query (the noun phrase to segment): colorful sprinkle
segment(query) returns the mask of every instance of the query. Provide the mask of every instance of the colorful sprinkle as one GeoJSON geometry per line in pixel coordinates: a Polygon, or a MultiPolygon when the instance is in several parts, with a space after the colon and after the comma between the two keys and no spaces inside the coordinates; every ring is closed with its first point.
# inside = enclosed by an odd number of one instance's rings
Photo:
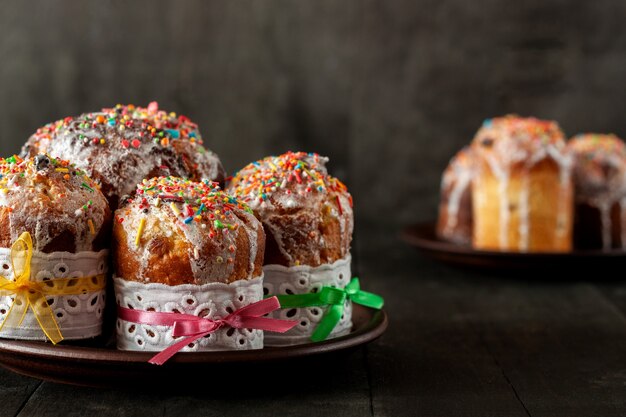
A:
{"type": "Polygon", "coordinates": [[[166,131],[173,139],[177,139],[180,138],[180,131],[176,129],[166,129],[166,131]]]}
{"type": "Polygon", "coordinates": [[[181,215],[181,213],[180,211],[174,202],[173,201],[170,205],[171,208],[174,213],[177,217],[181,215]]]}
{"type": "Polygon", "coordinates": [[[146,220],[145,218],[141,218],[140,223],[138,228],[136,237],[135,242],[135,246],[138,247],[139,247],[141,241],[141,237],[144,231],[146,220]]]}

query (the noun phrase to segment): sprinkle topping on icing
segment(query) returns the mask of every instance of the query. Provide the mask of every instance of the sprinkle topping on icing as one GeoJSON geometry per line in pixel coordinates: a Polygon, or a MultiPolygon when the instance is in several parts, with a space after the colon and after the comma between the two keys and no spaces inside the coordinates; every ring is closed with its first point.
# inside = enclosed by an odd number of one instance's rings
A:
{"type": "Polygon", "coordinates": [[[229,185],[229,190],[254,208],[261,205],[269,199],[276,199],[293,197],[295,199],[313,194],[326,194],[330,191],[348,195],[347,188],[341,181],[331,176],[327,172],[325,165],[329,159],[315,153],[295,152],[290,151],[278,156],[270,156],[247,165],[236,174],[229,185]]]}
{"type": "Polygon", "coordinates": [[[585,155],[588,160],[605,158],[612,154],[617,154],[626,155],[626,147],[624,143],[620,138],[613,134],[581,133],[572,138],[568,144],[575,153],[585,153],[585,155]]]}
{"type": "Polygon", "coordinates": [[[480,154],[492,154],[498,157],[504,165],[525,162],[531,165],[549,156],[556,160],[560,164],[568,164],[565,155],[565,141],[564,136],[557,122],[549,120],[541,120],[533,117],[525,118],[513,115],[484,120],[473,141],[473,147],[480,154]]]}
{"type": "Polygon", "coordinates": [[[119,105],[93,113],[86,113],[76,117],[68,117],[40,128],[28,141],[23,150],[23,155],[45,152],[53,156],[71,160],[77,166],[85,170],[97,181],[103,184],[102,190],[115,208],[118,198],[132,192],[135,185],[145,178],[168,175],[185,177],[198,181],[206,179],[221,181],[224,176],[224,170],[217,155],[203,147],[198,127],[186,117],[159,110],[157,103],[153,102],[146,109],[132,105],[119,105]]]}
{"type": "MultiPolygon", "coordinates": [[[[234,219],[233,210],[238,209],[251,213],[250,208],[234,197],[223,193],[218,184],[210,181],[196,182],[176,177],[159,177],[144,180],[137,188],[136,196],[127,202],[131,205],[136,206],[147,214],[153,206],[161,211],[161,206],[167,206],[173,219],[187,227],[201,226],[213,229],[209,236],[213,237],[215,232],[222,229],[235,230],[238,224],[234,219]]],[[[122,209],[117,212],[116,221],[123,223],[126,210],[122,209]]]]}
{"type": "Polygon", "coordinates": [[[98,185],[82,171],[67,161],[53,158],[45,154],[41,154],[33,158],[24,159],[16,155],[6,158],[0,158],[0,195],[5,195],[13,191],[21,192],[26,188],[32,188],[41,182],[37,180],[37,173],[43,173],[51,179],[58,179],[58,181],[67,183],[68,187],[74,186],[82,188],[92,193],[98,189],[98,185]]]}
{"type": "MultiPolygon", "coordinates": [[[[193,143],[203,144],[201,136],[197,124],[192,122],[188,117],[171,112],[167,112],[159,109],[157,102],[151,102],[147,108],[139,107],[131,104],[125,105],[118,104],[112,109],[103,109],[103,111],[111,111],[124,116],[128,115],[133,119],[142,121],[146,121],[158,129],[163,129],[169,140],[188,140],[193,143]]],[[[163,145],[168,145],[170,141],[163,141],[163,145]]]]}
{"type": "Polygon", "coordinates": [[[99,189],[99,185],[78,168],[66,161],[54,158],[44,153],[32,158],[24,159],[15,155],[5,159],[0,158],[0,207],[9,212],[12,238],[15,239],[23,230],[29,230],[33,236],[36,247],[39,251],[65,231],[70,231],[74,237],[74,247],[77,251],[92,250],[92,245],[108,216],[109,210],[107,202],[99,189]]]}
{"type": "Polygon", "coordinates": [[[126,149],[133,148],[137,149],[149,142],[160,143],[167,137],[166,132],[155,127],[146,121],[134,120],[130,115],[111,111],[102,111],[104,112],[86,113],[76,117],[67,117],[38,129],[31,140],[38,145],[40,152],[45,152],[55,139],[61,136],[72,136],[73,142],[80,143],[86,146],[112,146],[126,149]]]}
{"type": "Polygon", "coordinates": [[[593,201],[594,205],[603,204],[611,204],[626,195],[626,147],[623,141],[615,135],[608,135],[593,133],[577,134],[568,144],[575,157],[575,172],[577,188],[577,197],[580,202],[591,198],[598,201],[593,201]]]}
{"type": "MultiPolygon", "coordinates": [[[[157,102],[153,102],[146,108],[139,107],[132,104],[124,105],[118,104],[112,108],[104,108],[101,112],[85,113],[76,117],[67,117],[39,128],[33,136],[32,141],[40,146],[40,151],[46,151],[49,144],[60,133],[66,129],[76,133],[76,140],[81,141],[86,145],[106,145],[112,131],[118,131],[123,134],[112,136],[120,139],[118,145],[126,149],[131,148],[139,148],[144,142],[153,142],[165,147],[170,146],[172,140],[185,140],[199,145],[203,143],[197,124],[193,123],[188,117],[171,112],[159,111],[157,102]]],[[[198,147],[199,152],[205,151],[203,147],[198,147]]]]}

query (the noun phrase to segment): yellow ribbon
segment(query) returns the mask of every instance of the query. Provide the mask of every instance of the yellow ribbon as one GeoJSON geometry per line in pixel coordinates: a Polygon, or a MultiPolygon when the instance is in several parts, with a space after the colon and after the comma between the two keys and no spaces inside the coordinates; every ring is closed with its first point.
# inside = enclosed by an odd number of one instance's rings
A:
{"type": "Polygon", "coordinates": [[[12,244],[10,256],[15,280],[10,280],[4,277],[0,277],[0,296],[10,295],[13,302],[4,320],[0,325],[0,333],[4,327],[11,328],[20,327],[30,306],[36,319],[44,333],[52,343],[56,344],[64,340],[52,309],[49,305],[46,297],[53,295],[73,295],[84,294],[97,291],[105,288],[106,276],[102,274],[94,276],[74,278],[65,278],[41,281],[30,281],[33,247],[31,235],[26,231],[12,244]]]}

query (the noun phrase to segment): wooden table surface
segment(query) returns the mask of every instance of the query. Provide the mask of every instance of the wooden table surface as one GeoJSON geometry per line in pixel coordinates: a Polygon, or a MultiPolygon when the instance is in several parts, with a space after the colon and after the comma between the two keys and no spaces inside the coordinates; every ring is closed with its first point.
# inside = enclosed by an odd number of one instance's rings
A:
{"type": "Polygon", "coordinates": [[[152,415],[175,416],[406,416],[626,416],[626,285],[620,281],[599,280],[610,271],[600,271],[584,280],[548,279],[537,274],[520,278],[501,273],[496,276],[474,271],[468,271],[434,262],[396,238],[374,245],[356,244],[364,240],[377,242],[376,235],[359,237],[353,249],[355,271],[361,278],[363,288],[384,295],[390,320],[389,328],[381,338],[355,351],[330,354],[312,360],[268,367],[253,375],[245,375],[245,370],[236,370],[242,375],[190,375],[188,380],[162,381],[162,388],[151,391],[141,387],[110,389],[80,387],[41,381],[0,369],[0,416],[136,416],[152,415]]]}

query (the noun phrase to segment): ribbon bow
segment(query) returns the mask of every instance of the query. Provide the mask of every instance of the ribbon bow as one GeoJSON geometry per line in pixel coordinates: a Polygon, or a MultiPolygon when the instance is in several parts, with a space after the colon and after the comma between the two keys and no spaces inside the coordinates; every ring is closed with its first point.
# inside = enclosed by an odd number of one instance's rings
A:
{"type": "Polygon", "coordinates": [[[104,288],[105,284],[105,275],[100,275],[91,277],[58,279],[38,282],[30,280],[33,245],[31,235],[25,231],[12,245],[10,254],[11,262],[13,268],[14,280],[10,280],[4,277],[0,277],[0,295],[4,296],[9,295],[13,297],[13,302],[4,320],[0,325],[0,332],[4,328],[19,328],[30,307],[39,325],[48,339],[54,344],[64,340],[52,309],[49,305],[46,297],[52,295],[65,295],[80,294],[104,288]]]}
{"type": "Polygon", "coordinates": [[[280,303],[276,297],[271,297],[249,305],[238,310],[222,319],[208,319],[186,314],[136,310],[118,306],[118,319],[140,324],[173,326],[172,337],[184,337],[186,338],[168,347],[150,359],[148,363],[162,365],[176,353],[189,344],[225,326],[229,326],[238,329],[245,328],[284,333],[296,325],[295,321],[273,319],[261,317],[280,308],[280,303]]]}
{"type": "Polygon", "coordinates": [[[384,304],[383,298],[375,294],[363,291],[360,288],[359,278],[355,277],[350,282],[344,289],[325,286],[317,293],[282,295],[277,296],[280,302],[282,308],[298,308],[322,306],[327,306],[329,307],[326,313],[311,336],[312,341],[317,342],[325,340],[340,321],[344,311],[346,298],[357,304],[376,309],[381,309],[384,304]]]}

